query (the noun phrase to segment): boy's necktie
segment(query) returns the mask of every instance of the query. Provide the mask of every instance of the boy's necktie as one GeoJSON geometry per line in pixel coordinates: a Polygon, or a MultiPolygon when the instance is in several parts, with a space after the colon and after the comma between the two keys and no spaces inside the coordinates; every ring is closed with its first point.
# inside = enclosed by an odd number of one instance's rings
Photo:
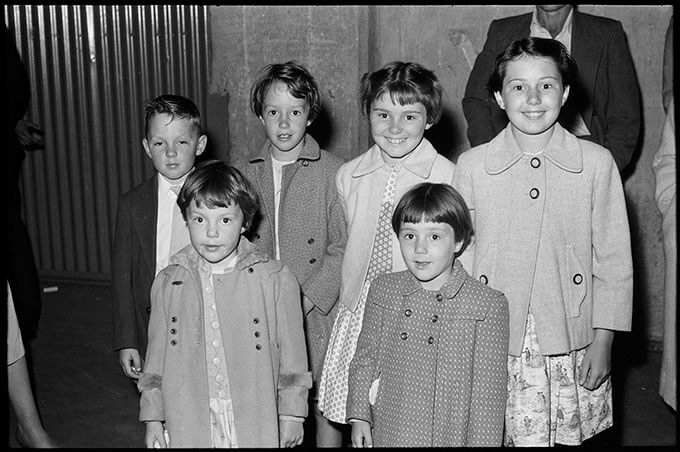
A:
{"type": "MultiPolygon", "coordinates": [[[[175,201],[173,205],[172,228],[171,232],[170,249],[169,258],[185,246],[190,242],[189,237],[188,229],[180,211],[179,207],[175,201]]],[[[178,194],[181,188],[181,185],[172,185],[170,188],[176,200],[178,194]]]]}

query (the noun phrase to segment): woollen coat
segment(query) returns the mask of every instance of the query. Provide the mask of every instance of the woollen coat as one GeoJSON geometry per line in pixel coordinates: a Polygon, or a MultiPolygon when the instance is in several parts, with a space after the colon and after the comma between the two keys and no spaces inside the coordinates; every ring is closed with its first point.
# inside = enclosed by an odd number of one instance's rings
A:
{"type": "Polygon", "coordinates": [[[592,342],[595,328],[629,331],[631,327],[633,273],[629,226],[622,183],[613,158],[608,150],[596,144],[576,137],[556,122],[550,141],[541,154],[532,156],[523,153],[514,137],[510,124],[490,142],[471,149],[460,155],[454,176],[454,186],[464,198],[472,215],[475,233],[474,243],[459,257],[474,277],[503,292],[508,299],[510,314],[510,355],[520,356],[530,302],[542,355],[562,354],[585,347],[592,342]]]}
{"type": "MultiPolygon", "coordinates": [[[[569,98],[561,111],[559,120],[562,125],[572,123],[576,113],[580,114],[591,135],[583,138],[593,141],[611,150],[620,172],[629,164],[637,145],[641,126],[640,90],[633,61],[621,22],[613,19],[583,13],[574,8],[572,19],[572,34],[571,53],[578,66],[580,76],[571,88],[569,98]]],[[[508,119],[486,87],[494,68],[496,56],[512,42],[530,36],[532,13],[498,19],[491,22],[483,49],[477,57],[468,79],[462,104],[468,126],[467,136],[473,147],[491,140],[507,125],[508,119]]]]}
{"type": "MultiPolygon", "coordinates": [[[[215,301],[220,324],[233,409],[236,435],[239,447],[279,447],[279,416],[306,417],[308,412],[307,397],[312,378],[308,371],[298,285],[292,273],[281,263],[257,252],[243,236],[239,243],[237,263],[233,271],[221,275],[220,279],[233,296],[215,301]]],[[[140,421],[163,421],[168,431],[172,447],[187,448],[211,448],[208,382],[206,359],[202,288],[198,267],[205,264],[192,246],[188,245],[171,258],[171,263],[158,274],[153,283],[151,294],[151,316],[149,326],[149,341],[143,373],[138,383],[140,393],[140,421]]]]}
{"type": "Polygon", "coordinates": [[[349,372],[349,392],[347,406],[347,419],[355,418],[371,422],[374,447],[429,447],[500,446],[502,442],[507,385],[508,305],[503,294],[471,278],[459,262],[455,261],[452,276],[438,291],[424,290],[419,282],[408,270],[377,277],[369,290],[362,328],[349,372]],[[372,381],[380,379],[374,406],[369,405],[369,394],[372,381]]]}
{"type": "MultiPolygon", "coordinates": [[[[335,176],[342,163],[342,159],[322,149],[311,135],[306,134],[303,148],[296,162],[283,167],[282,174],[278,226],[280,258],[296,277],[304,296],[304,320],[310,365],[315,383],[319,380],[330,335],[337,312],[342,261],[347,237],[347,228],[335,185],[335,176]]],[[[235,161],[233,165],[241,171],[255,186],[261,204],[258,217],[251,228],[249,236],[258,248],[271,256],[275,256],[275,199],[270,148],[270,143],[267,139],[256,156],[235,161]]]]}

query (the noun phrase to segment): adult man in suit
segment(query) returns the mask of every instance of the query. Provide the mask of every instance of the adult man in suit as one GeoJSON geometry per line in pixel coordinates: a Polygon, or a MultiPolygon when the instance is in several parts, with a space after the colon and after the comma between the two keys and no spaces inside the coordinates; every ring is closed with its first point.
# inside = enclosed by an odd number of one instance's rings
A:
{"type": "Polygon", "coordinates": [[[628,165],[637,146],[641,123],[640,92],[631,55],[621,23],[615,20],[579,12],[573,5],[537,5],[533,12],[492,21],[489,27],[486,42],[476,60],[468,80],[462,106],[468,125],[467,135],[471,145],[476,146],[492,139],[507,125],[507,116],[488,91],[486,85],[493,70],[496,56],[515,40],[530,36],[556,39],[564,44],[577,62],[579,70],[579,80],[571,88],[570,96],[562,110],[559,119],[561,125],[579,137],[593,141],[609,149],[613,156],[620,172],[628,165]]]}

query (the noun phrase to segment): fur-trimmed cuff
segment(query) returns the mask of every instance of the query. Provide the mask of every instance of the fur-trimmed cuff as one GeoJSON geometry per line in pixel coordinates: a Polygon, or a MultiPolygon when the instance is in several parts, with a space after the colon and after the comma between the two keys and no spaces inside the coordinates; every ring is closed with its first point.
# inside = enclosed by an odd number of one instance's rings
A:
{"type": "Polygon", "coordinates": [[[280,390],[289,388],[293,386],[300,386],[307,389],[310,389],[312,385],[312,381],[311,372],[300,372],[302,373],[284,374],[280,374],[278,382],[278,389],[280,390]]]}
{"type": "Polygon", "coordinates": [[[161,387],[162,377],[157,374],[150,374],[144,373],[140,378],[137,384],[138,391],[141,392],[145,390],[154,389],[160,389],[161,387]]]}

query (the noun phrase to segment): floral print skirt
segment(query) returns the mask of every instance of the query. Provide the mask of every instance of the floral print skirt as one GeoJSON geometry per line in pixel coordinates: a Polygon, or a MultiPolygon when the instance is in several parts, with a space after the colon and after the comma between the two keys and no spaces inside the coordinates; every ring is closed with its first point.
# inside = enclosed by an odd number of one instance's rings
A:
{"type": "Polygon", "coordinates": [[[508,356],[508,395],[505,420],[505,431],[504,446],[553,446],[557,443],[564,445],[579,445],[585,440],[597,434],[613,425],[612,406],[611,377],[607,378],[597,389],[591,391],[578,384],[578,377],[586,348],[563,355],[547,356],[541,355],[535,329],[535,320],[529,312],[525,332],[524,349],[519,357],[508,356]]]}

